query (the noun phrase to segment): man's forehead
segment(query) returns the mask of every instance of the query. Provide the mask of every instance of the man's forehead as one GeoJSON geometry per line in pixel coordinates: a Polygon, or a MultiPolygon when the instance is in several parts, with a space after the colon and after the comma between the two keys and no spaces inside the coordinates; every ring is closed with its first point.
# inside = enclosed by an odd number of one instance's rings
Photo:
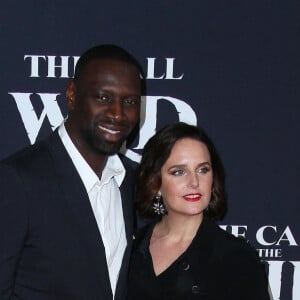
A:
{"type": "Polygon", "coordinates": [[[108,88],[114,86],[119,86],[132,92],[133,91],[137,94],[141,94],[142,86],[140,74],[134,65],[126,63],[128,62],[109,59],[96,59],[89,62],[82,71],[80,75],[77,79],[76,84],[78,88],[82,87],[86,87],[87,83],[90,89],[91,87],[99,88],[101,85],[101,88],[107,87],[108,88]]]}
{"type": "Polygon", "coordinates": [[[137,77],[139,81],[140,79],[140,73],[136,66],[128,62],[115,59],[93,59],[86,64],[82,70],[80,75],[79,77],[83,78],[87,76],[95,75],[99,76],[103,75],[108,76],[109,74],[113,75],[114,74],[120,76],[125,75],[123,76],[137,77]]]}

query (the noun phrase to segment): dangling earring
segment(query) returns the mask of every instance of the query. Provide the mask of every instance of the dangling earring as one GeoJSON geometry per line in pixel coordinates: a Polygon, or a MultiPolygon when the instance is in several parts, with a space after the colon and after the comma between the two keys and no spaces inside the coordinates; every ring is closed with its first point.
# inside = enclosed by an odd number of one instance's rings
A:
{"type": "Polygon", "coordinates": [[[154,213],[156,213],[158,215],[162,215],[162,216],[166,214],[167,212],[165,207],[163,201],[161,194],[157,194],[154,198],[153,205],[153,209],[154,213]]]}

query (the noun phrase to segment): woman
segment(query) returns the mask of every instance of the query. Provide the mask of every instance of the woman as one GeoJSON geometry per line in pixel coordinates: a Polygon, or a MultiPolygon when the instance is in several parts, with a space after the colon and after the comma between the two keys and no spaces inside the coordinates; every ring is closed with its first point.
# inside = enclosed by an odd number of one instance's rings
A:
{"type": "Polygon", "coordinates": [[[253,249],[246,242],[227,233],[218,227],[214,221],[221,218],[225,211],[224,173],[222,165],[214,146],[203,130],[184,123],[178,123],[164,128],[151,138],[145,146],[140,166],[138,171],[137,190],[137,201],[140,214],[144,217],[150,217],[154,214],[159,214],[160,218],[141,229],[136,236],[130,267],[128,290],[128,300],[150,300],[159,299],[163,300],[196,299],[225,300],[268,300],[267,280],[262,266],[253,249]]]}

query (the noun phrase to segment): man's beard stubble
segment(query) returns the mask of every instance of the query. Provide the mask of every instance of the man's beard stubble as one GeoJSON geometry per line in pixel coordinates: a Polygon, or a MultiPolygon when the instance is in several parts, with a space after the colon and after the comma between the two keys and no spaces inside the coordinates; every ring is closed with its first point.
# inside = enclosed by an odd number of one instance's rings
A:
{"type": "Polygon", "coordinates": [[[112,143],[106,142],[108,141],[103,140],[99,134],[97,134],[97,128],[92,124],[91,128],[87,129],[84,133],[86,139],[88,144],[90,145],[90,148],[101,155],[113,155],[118,153],[121,147],[125,140],[126,140],[127,136],[125,136],[116,142],[112,143]]]}

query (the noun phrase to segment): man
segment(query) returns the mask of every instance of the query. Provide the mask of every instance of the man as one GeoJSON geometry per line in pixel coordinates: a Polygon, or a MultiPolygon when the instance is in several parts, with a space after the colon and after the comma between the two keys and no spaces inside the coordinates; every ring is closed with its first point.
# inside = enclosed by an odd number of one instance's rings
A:
{"type": "Polygon", "coordinates": [[[0,299],[47,300],[85,299],[90,300],[123,299],[126,285],[126,276],[132,240],[133,222],[132,196],[134,183],[130,171],[125,169],[117,153],[119,149],[139,120],[141,89],[141,69],[133,57],[124,50],[114,45],[102,45],[90,49],[81,56],[76,65],[74,79],[69,82],[66,93],[68,112],[68,119],[48,139],[19,152],[1,162],[0,171],[0,299]]]}

